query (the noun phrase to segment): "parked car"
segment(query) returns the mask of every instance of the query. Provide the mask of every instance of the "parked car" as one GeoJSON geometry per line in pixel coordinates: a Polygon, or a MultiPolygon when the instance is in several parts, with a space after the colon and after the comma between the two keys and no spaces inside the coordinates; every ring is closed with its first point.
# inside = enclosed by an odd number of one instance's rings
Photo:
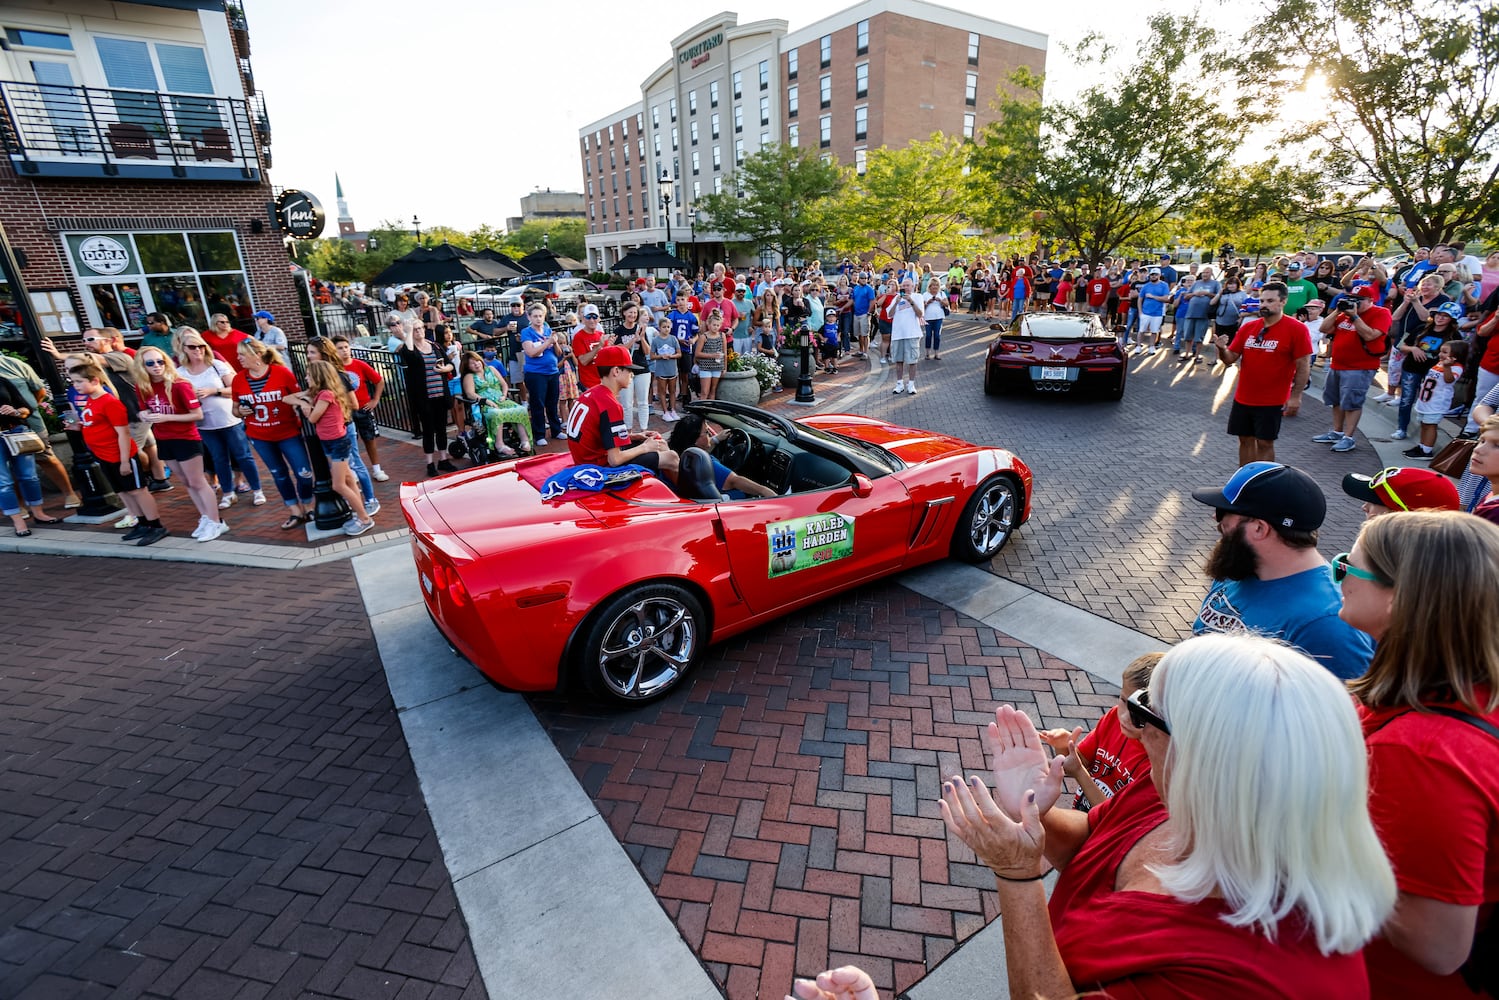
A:
{"type": "Polygon", "coordinates": [[[1011,329],[1001,332],[990,346],[985,358],[984,391],[992,396],[1008,390],[1030,389],[1055,392],[1096,391],[1115,401],[1123,397],[1128,374],[1128,361],[1115,334],[1108,331],[1094,314],[1035,313],[1024,315],[1011,329]]]}
{"type": "MultiPolygon", "coordinates": [[[[833,594],[949,555],[979,563],[996,555],[1031,513],[1032,473],[1013,452],[863,416],[831,413],[793,420],[745,404],[703,400],[688,407],[721,428],[711,455],[730,469],[776,490],[775,497],[727,500],[712,489],[711,468],[700,490],[647,476],[610,491],[570,491],[548,501],[540,490],[548,478],[572,464],[565,452],[472,469],[402,487],[401,498],[426,607],[448,642],[494,682],[515,690],[581,689],[612,702],[631,704],[658,698],[680,684],[710,645],[833,594]]],[[[691,460],[684,457],[678,484],[692,483],[691,460]]]]}
{"type": "Polygon", "coordinates": [[[468,298],[477,313],[485,308],[493,308],[498,312],[501,306],[500,297],[508,290],[504,285],[493,283],[463,283],[443,292],[441,299],[441,305],[445,313],[452,315],[456,313],[457,302],[461,298],[468,298]]]}
{"type": "Polygon", "coordinates": [[[603,288],[586,279],[574,278],[541,278],[532,279],[507,288],[496,299],[495,309],[499,312],[507,312],[511,302],[518,299],[526,303],[540,300],[546,302],[551,310],[557,313],[576,311],[587,302],[597,306],[604,317],[615,316],[618,311],[618,300],[603,288]]]}

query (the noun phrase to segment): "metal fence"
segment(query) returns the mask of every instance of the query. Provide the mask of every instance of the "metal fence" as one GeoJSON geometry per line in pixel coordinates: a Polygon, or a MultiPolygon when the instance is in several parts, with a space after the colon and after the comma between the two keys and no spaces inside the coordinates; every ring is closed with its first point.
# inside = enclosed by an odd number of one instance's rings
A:
{"type": "MultiPolygon", "coordinates": [[[[375,411],[375,419],[380,425],[413,433],[417,430],[408,403],[408,395],[405,388],[404,367],[397,356],[382,349],[355,348],[351,347],[352,356],[370,365],[383,379],[385,388],[375,411]]],[[[298,342],[287,349],[287,360],[301,385],[306,385],[307,365],[307,344],[298,342]]]]}

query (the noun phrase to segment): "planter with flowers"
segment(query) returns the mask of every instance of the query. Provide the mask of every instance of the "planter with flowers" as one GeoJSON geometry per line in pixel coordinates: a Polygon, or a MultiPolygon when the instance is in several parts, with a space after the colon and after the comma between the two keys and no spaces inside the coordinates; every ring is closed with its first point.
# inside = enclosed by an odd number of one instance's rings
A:
{"type": "Polygon", "coordinates": [[[724,372],[720,379],[717,395],[719,399],[756,406],[764,393],[770,391],[781,379],[780,365],[765,356],[753,353],[743,355],[730,351],[724,372]]]}

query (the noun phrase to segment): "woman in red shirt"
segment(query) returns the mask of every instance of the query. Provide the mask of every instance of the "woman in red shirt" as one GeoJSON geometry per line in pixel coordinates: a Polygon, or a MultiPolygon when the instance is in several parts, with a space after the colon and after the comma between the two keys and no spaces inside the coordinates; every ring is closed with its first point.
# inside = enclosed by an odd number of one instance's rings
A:
{"type": "Polygon", "coordinates": [[[1299,651],[1256,635],[1194,636],[1171,649],[1127,706],[1152,764],[1150,781],[1137,781],[1086,814],[1053,807],[1061,790],[1062,759],[1047,754],[1029,717],[1008,704],[999,708],[987,734],[993,758],[994,797],[978,777],[948,779],[940,806],[945,823],[996,875],[1011,994],[1057,998],[1099,990],[1114,998],[1364,998],[1369,994],[1361,951],[1393,910],[1396,882],[1369,816],[1367,764],[1357,714],[1342,682],[1299,651]],[[1052,865],[1063,872],[1048,906],[1042,881],[1052,865]]]}
{"type": "Polygon", "coordinates": [[[1359,700],[1370,765],[1370,811],[1396,872],[1399,894],[1394,915],[1365,953],[1373,997],[1466,1000],[1494,993],[1492,964],[1485,993],[1468,982],[1480,974],[1473,960],[1494,961],[1495,905],[1499,898],[1499,785],[1499,627],[1499,526],[1461,512],[1415,511],[1367,520],[1351,552],[1334,560],[1334,577],[1342,582],[1342,619],[1378,640],[1369,670],[1350,687],[1359,700]]]}
{"type": "Polygon", "coordinates": [[[190,497],[201,517],[191,536],[201,542],[212,541],[230,530],[222,519],[213,489],[204,472],[202,439],[198,427],[204,416],[198,394],[192,383],[180,376],[171,358],[158,347],[146,347],[139,350],[133,361],[132,372],[140,405],[140,420],[151,427],[160,457],[185,484],[190,497]]]}
{"type": "Polygon", "coordinates": [[[294,374],[283,364],[278,352],[248,337],[238,345],[237,360],[242,369],[234,377],[232,388],[252,446],[269,471],[289,512],[280,528],[291,531],[311,518],[314,480],[309,456],[301,434],[300,417],[284,398],[300,390],[294,374]]]}

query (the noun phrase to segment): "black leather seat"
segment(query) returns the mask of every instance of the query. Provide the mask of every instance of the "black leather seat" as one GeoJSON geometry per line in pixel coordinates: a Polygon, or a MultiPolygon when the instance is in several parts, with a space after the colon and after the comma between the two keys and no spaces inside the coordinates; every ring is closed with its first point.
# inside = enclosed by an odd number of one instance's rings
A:
{"type": "Polygon", "coordinates": [[[679,464],[677,493],[687,499],[709,502],[718,502],[726,499],[716,487],[712,461],[707,452],[698,447],[689,447],[681,453],[679,464]]]}

